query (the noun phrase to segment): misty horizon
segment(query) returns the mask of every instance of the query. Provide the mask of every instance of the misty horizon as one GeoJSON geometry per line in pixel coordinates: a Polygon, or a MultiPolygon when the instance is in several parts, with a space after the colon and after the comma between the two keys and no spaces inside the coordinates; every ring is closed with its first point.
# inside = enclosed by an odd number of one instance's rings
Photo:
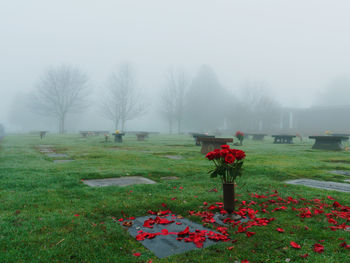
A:
{"type": "MultiPolygon", "coordinates": [[[[246,81],[263,82],[266,93],[284,108],[307,108],[320,105],[349,105],[347,97],[350,93],[348,45],[350,39],[346,34],[350,18],[346,15],[350,4],[346,1],[338,1],[336,6],[328,1],[243,1],[178,1],[172,3],[161,1],[105,1],[98,3],[83,1],[59,1],[54,2],[40,1],[25,2],[21,1],[0,1],[0,31],[2,36],[0,69],[2,73],[0,79],[0,122],[13,131],[22,130],[11,122],[11,110],[19,102],[16,98],[32,93],[46,69],[64,64],[75,66],[87,74],[92,92],[91,97],[92,107],[80,117],[79,124],[72,119],[72,130],[78,130],[94,126],[112,129],[113,125],[98,115],[96,108],[102,94],[106,92],[106,83],[111,72],[123,62],[128,61],[134,66],[137,85],[146,95],[151,106],[146,114],[129,122],[128,129],[151,130],[167,130],[166,125],[157,112],[157,96],[164,87],[166,72],[172,68],[185,68],[192,82],[202,65],[208,65],[213,69],[221,86],[241,99],[246,81]],[[95,125],[87,125],[91,117],[95,125]],[[332,83],[337,83],[335,93],[332,83]]],[[[49,121],[39,128],[55,127],[55,121],[49,121]]],[[[40,117],[35,117],[40,125],[40,117]]]]}

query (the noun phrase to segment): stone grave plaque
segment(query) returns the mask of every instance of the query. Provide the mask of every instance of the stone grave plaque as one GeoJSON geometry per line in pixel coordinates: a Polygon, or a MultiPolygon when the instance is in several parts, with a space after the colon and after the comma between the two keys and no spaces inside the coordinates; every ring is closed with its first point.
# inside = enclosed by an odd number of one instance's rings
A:
{"type": "MultiPolygon", "coordinates": [[[[175,240],[178,236],[175,234],[170,234],[168,235],[159,235],[151,239],[146,239],[139,242],[154,253],[158,258],[162,258],[176,254],[182,253],[196,249],[202,249],[197,247],[193,242],[186,242],[183,240],[175,240]]],[[[143,227],[144,221],[150,218],[156,218],[155,214],[149,216],[140,217],[133,220],[132,226],[128,228],[128,232],[135,238],[140,230],[150,233],[158,233],[165,229],[171,232],[180,232],[184,230],[188,226],[191,233],[198,229],[199,230],[203,230],[212,231],[218,234],[222,234],[217,232],[212,229],[206,228],[199,224],[191,221],[185,218],[180,218],[180,219],[175,216],[170,216],[161,217],[170,220],[174,220],[175,222],[165,225],[158,224],[154,224],[152,228],[143,227]]],[[[206,238],[203,244],[203,248],[216,244],[218,242],[206,238]]]]}
{"type": "Polygon", "coordinates": [[[169,159],[175,160],[179,160],[183,159],[183,157],[178,155],[165,155],[164,157],[168,158],[169,159]]]}
{"type": "Polygon", "coordinates": [[[340,183],[328,181],[322,181],[307,179],[299,179],[295,180],[286,181],[287,184],[302,185],[317,188],[328,190],[331,190],[345,192],[350,192],[350,185],[346,183],[340,183]]]}
{"type": "Polygon", "coordinates": [[[83,183],[92,187],[114,186],[125,186],[137,184],[155,184],[156,182],[146,178],[139,176],[132,176],[128,177],[112,178],[100,179],[88,180],[84,180],[83,183]]]}
{"type": "Polygon", "coordinates": [[[350,176],[350,171],[338,170],[334,170],[330,172],[333,174],[341,175],[350,176]]]}
{"type": "Polygon", "coordinates": [[[48,153],[46,154],[48,157],[55,158],[68,157],[68,155],[67,154],[57,153],[48,153]]]}
{"type": "Polygon", "coordinates": [[[53,160],[54,163],[66,163],[74,161],[75,160],[68,159],[66,160],[53,160]]]}

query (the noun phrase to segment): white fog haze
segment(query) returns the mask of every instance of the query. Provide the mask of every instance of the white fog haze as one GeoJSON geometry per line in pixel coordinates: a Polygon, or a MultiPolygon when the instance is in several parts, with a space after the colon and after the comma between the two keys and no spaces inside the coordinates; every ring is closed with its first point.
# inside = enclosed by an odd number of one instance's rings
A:
{"type": "MultiPolygon", "coordinates": [[[[123,130],[141,130],[166,132],[207,131],[218,129],[274,130],[278,129],[285,130],[284,126],[295,129],[301,127],[292,123],[296,118],[285,120],[280,118],[301,110],[335,107],[350,108],[350,37],[348,33],[350,28],[350,2],[346,0],[329,1],[323,0],[185,0],[170,1],[166,0],[100,0],[55,0],[0,0],[0,122],[11,132],[23,132],[41,130],[59,131],[58,119],[45,114],[37,114],[33,109],[33,97],[48,69],[65,66],[73,68],[86,75],[87,95],[87,106],[78,111],[67,112],[64,131],[71,132],[82,130],[114,130],[118,127],[123,130]],[[124,100],[117,96],[112,100],[111,79],[113,72],[118,76],[120,68],[126,63],[132,67],[132,86],[140,98],[136,100],[136,94],[128,103],[136,107],[122,106],[124,100]],[[171,95],[179,91],[183,80],[178,73],[174,74],[174,86],[170,94],[164,91],[172,85],[168,78],[171,71],[184,73],[183,95],[171,95]],[[106,115],[106,106],[113,100],[118,106],[106,115]],[[124,116],[117,124],[113,116],[124,116]],[[174,103],[173,107],[165,99],[166,95],[174,103]]],[[[307,127],[305,123],[305,132],[322,132],[327,126],[307,127]]],[[[342,131],[350,129],[347,125],[334,128],[342,131]]],[[[125,85],[125,80],[115,81],[114,85],[125,85]]]]}

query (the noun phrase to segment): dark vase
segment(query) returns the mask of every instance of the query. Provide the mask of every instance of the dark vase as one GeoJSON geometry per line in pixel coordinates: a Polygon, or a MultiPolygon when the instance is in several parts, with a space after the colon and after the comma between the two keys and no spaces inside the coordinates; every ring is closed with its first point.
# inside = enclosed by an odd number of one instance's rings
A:
{"type": "Polygon", "coordinates": [[[223,189],[224,205],[224,209],[230,214],[232,214],[234,210],[235,206],[234,205],[234,198],[235,200],[234,193],[234,183],[223,183],[223,189]]]}

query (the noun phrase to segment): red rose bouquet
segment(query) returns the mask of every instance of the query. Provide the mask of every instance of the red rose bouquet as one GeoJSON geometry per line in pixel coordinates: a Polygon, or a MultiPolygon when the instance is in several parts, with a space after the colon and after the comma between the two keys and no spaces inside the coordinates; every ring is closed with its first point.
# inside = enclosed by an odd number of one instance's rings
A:
{"type": "Polygon", "coordinates": [[[241,150],[235,149],[230,149],[230,145],[222,145],[220,149],[216,149],[213,151],[209,152],[206,156],[207,159],[213,161],[215,165],[215,168],[209,172],[211,178],[219,176],[224,184],[229,183],[233,183],[237,176],[241,176],[241,170],[245,156],[245,152],[241,150]]]}

